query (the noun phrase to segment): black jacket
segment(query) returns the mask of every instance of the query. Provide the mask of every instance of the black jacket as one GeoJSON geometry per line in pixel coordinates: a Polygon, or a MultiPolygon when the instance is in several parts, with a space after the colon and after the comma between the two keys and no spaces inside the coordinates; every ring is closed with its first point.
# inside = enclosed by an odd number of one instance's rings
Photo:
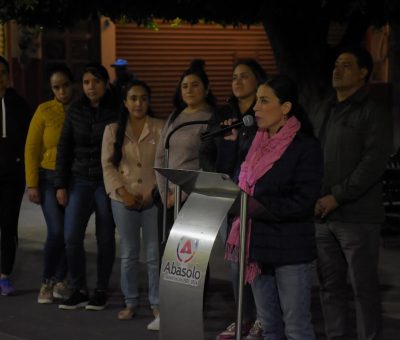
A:
{"type": "Polygon", "coordinates": [[[384,211],[382,203],[382,176],[392,149],[392,134],[391,117],[389,113],[384,111],[380,105],[371,99],[365,89],[361,89],[341,103],[337,103],[335,97],[329,98],[318,106],[311,116],[315,129],[315,133],[320,139],[324,152],[324,181],[321,195],[333,194],[339,204],[338,208],[328,215],[327,219],[350,223],[381,223],[384,219],[384,211]]]}
{"type": "Polygon", "coordinates": [[[0,100],[0,176],[5,177],[16,175],[16,172],[23,175],[24,163],[24,150],[26,138],[30,122],[32,116],[32,112],[26,101],[22,97],[17,94],[15,90],[11,88],[7,88],[4,96],[6,112],[6,138],[2,137],[3,128],[2,123],[2,112],[1,97],[0,100]]]}
{"type": "Polygon", "coordinates": [[[91,107],[89,101],[85,96],[73,103],[67,113],[57,149],[56,171],[55,188],[66,188],[72,176],[95,181],[102,180],[101,150],[103,133],[106,125],[116,121],[117,117],[117,111],[115,98],[107,91],[97,108],[91,107]]]}
{"type": "MultiPolygon", "coordinates": [[[[250,258],[260,263],[265,267],[311,262],[316,256],[315,231],[313,220],[315,203],[320,193],[323,171],[323,164],[321,148],[318,142],[315,138],[306,135],[299,131],[280,159],[274,164],[272,168],[257,181],[254,191],[254,197],[271,213],[278,218],[280,222],[269,222],[253,219],[250,243],[250,258]]],[[[225,152],[216,164],[222,162],[227,166],[234,166],[234,159],[236,151],[236,142],[225,142],[225,152]]]]}
{"type": "MultiPolygon", "coordinates": [[[[223,144],[223,136],[220,136],[203,141],[201,144],[199,152],[200,162],[200,166],[204,171],[228,173],[232,177],[236,179],[239,172],[241,163],[243,162],[252,142],[257,130],[256,123],[250,127],[241,126],[239,130],[239,142],[235,159],[236,164],[234,168],[228,170],[222,163],[220,168],[216,168],[216,162],[219,153],[224,152],[222,144],[223,144]]],[[[254,116],[253,105],[242,115],[239,109],[237,100],[234,96],[228,99],[228,104],[218,109],[213,115],[210,120],[207,128],[207,132],[211,132],[220,129],[220,123],[230,118],[240,119],[245,115],[249,114],[254,116]]]]}

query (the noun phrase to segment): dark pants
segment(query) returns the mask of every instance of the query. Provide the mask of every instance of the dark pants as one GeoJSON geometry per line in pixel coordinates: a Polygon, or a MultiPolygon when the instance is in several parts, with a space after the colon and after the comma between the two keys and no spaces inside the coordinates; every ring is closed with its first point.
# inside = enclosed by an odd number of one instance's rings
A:
{"type": "Polygon", "coordinates": [[[92,213],[95,212],[95,220],[97,247],[98,251],[97,256],[97,288],[101,290],[107,290],[115,257],[115,226],[112,214],[110,200],[105,191],[104,185],[102,181],[95,182],[76,178],[72,180],[69,192],[68,203],[66,207],[65,214],[64,228],[68,269],[70,274],[71,284],[74,289],[87,289],[86,276],[86,264],[84,246],[84,241],[87,224],[92,213]]]}
{"type": "Polygon", "coordinates": [[[325,321],[325,328],[327,339],[331,340],[336,339],[347,340],[351,339],[348,332],[348,290],[347,281],[350,281],[353,291],[355,303],[358,340],[370,340],[381,339],[381,311],[379,287],[378,270],[380,235],[380,226],[376,224],[359,224],[336,222],[327,222],[323,224],[316,224],[316,232],[318,255],[317,266],[320,283],[320,290],[323,314],[325,321]]]}
{"type": "Polygon", "coordinates": [[[58,204],[56,197],[56,190],[53,183],[55,174],[56,171],[41,169],[39,173],[39,186],[42,210],[45,218],[47,229],[47,236],[44,248],[44,262],[43,281],[50,280],[61,281],[66,278],[67,272],[67,265],[65,253],[64,230],[64,207],[58,204]]]}
{"type": "Polygon", "coordinates": [[[18,240],[18,221],[20,208],[25,188],[24,173],[22,169],[11,176],[0,177],[0,221],[1,243],[1,273],[7,276],[11,274],[14,265],[18,240]]]}

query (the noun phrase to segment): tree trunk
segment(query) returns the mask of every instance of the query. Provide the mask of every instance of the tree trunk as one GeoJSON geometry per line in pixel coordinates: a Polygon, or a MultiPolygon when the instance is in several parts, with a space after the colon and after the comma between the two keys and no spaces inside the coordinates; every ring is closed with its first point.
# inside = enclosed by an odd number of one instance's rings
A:
{"type": "Polygon", "coordinates": [[[340,46],[346,44],[361,44],[368,26],[367,21],[359,15],[351,21],[339,45],[333,48],[328,45],[328,34],[331,20],[328,13],[321,6],[321,1],[312,0],[301,2],[301,6],[294,6],[297,8],[291,8],[291,1],[286,0],[286,5],[274,6],[274,1],[265,1],[263,10],[264,16],[263,24],[273,49],[279,72],[291,76],[297,83],[299,88],[300,100],[306,110],[310,110],[331,88],[331,77],[335,55],[340,46]]]}
{"type": "Polygon", "coordinates": [[[322,12],[314,13],[320,8],[319,1],[310,0],[312,1],[302,2],[302,6],[297,6],[296,10],[284,6],[274,7],[272,1],[266,3],[262,13],[265,13],[263,24],[273,49],[278,69],[280,73],[287,74],[297,82],[299,88],[300,100],[306,109],[310,109],[326,90],[328,86],[326,65],[328,53],[326,39],[329,27],[329,22],[322,12]],[[276,8],[283,8],[277,11],[276,8]]]}
{"type": "Polygon", "coordinates": [[[400,133],[399,135],[400,127],[400,62],[399,64],[400,56],[400,25],[390,25],[389,46],[389,70],[390,68],[389,77],[389,81],[392,85],[391,97],[392,99],[392,108],[394,136],[394,146],[396,150],[400,147],[400,133]]]}

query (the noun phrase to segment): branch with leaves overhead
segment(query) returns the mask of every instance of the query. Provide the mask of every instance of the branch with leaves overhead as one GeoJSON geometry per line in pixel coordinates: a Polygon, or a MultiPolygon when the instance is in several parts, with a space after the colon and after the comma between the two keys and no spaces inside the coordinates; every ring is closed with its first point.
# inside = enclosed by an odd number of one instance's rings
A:
{"type": "Polygon", "coordinates": [[[140,25],[147,25],[156,18],[170,21],[179,18],[184,21],[193,24],[200,22],[214,22],[224,25],[247,25],[262,22],[265,16],[265,8],[280,13],[284,11],[296,12],[307,3],[307,8],[312,8],[315,15],[323,11],[329,14],[329,19],[345,23],[354,13],[359,12],[366,16],[372,24],[382,25],[383,23],[400,20],[400,3],[396,0],[294,0],[248,0],[243,2],[220,0],[152,0],[144,1],[122,0],[89,0],[85,1],[71,0],[0,0],[0,21],[5,22],[12,19],[23,25],[31,26],[56,27],[62,28],[73,25],[77,21],[100,17],[102,15],[109,17],[115,22],[135,22],[140,25]]]}

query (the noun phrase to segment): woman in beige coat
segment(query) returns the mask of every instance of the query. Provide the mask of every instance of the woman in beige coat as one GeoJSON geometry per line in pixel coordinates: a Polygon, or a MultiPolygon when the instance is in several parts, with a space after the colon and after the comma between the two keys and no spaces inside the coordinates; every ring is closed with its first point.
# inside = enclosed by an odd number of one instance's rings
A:
{"type": "Polygon", "coordinates": [[[126,308],[119,312],[118,319],[123,320],[130,319],[135,315],[139,302],[138,279],[140,244],[140,229],[142,229],[142,235],[145,251],[148,276],[148,290],[149,302],[155,318],[148,326],[148,330],[159,330],[159,299],[158,295],[159,277],[159,248],[157,218],[157,209],[153,201],[153,193],[156,186],[156,180],[153,168],[156,151],[164,121],[153,118],[150,103],[151,91],[147,84],[139,80],[134,80],[126,85],[124,96],[124,106],[118,123],[111,124],[106,127],[103,138],[102,155],[102,162],[104,179],[106,190],[110,197],[113,215],[121,240],[121,287],[125,300],[126,308]]]}

